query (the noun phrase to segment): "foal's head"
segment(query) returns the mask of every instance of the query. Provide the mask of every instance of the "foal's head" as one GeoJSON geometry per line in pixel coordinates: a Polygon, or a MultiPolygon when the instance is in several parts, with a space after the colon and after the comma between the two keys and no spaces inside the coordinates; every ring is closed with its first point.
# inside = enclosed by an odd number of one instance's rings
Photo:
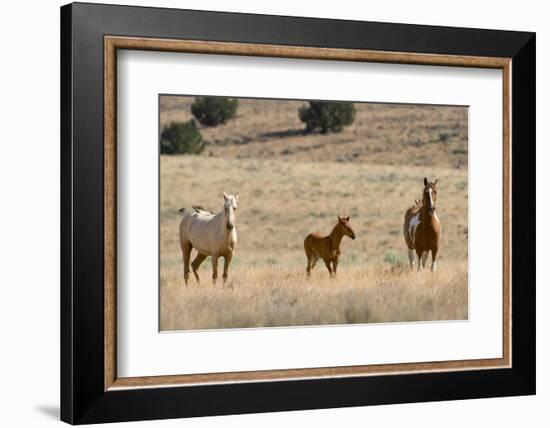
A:
{"type": "Polygon", "coordinates": [[[427,206],[430,212],[435,212],[436,206],[437,192],[436,185],[438,180],[436,179],[432,182],[428,181],[427,178],[424,178],[423,204],[423,206],[427,206]]]}
{"type": "Polygon", "coordinates": [[[355,238],[355,234],[349,222],[351,216],[343,217],[338,216],[338,225],[342,231],[344,235],[349,237],[354,240],[355,238]]]}
{"type": "Polygon", "coordinates": [[[224,208],[226,224],[226,228],[230,231],[233,230],[235,223],[235,212],[237,209],[237,205],[239,197],[239,194],[233,195],[229,195],[224,192],[223,194],[224,200],[224,208]]]}

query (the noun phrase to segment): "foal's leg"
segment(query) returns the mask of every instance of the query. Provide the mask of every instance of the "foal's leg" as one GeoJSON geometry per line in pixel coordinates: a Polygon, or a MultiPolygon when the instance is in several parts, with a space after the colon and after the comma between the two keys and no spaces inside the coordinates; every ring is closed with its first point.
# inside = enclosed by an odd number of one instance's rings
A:
{"type": "Polygon", "coordinates": [[[203,262],[207,257],[206,255],[199,253],[197,255],[191,264],[192,269],[195,277],[198,283],[200,283],[200,278],[198,274],[198,269],[203,262]]]}
{"type": "Polygon", "coordinates": [[[224,258],[224,262],[223,281],[225,283],[227,281],[229,264],[231,263],[232,257],[232,252],[228,252],[228,253],[224,258]]]}
{"type": "Polygon", "coordinates": [[[338,263],[338,259],[334,259],[332,263],[333,271],[334,276],[336,276],[338,263]]]}
{"type": "Polygon", "coordinates": [[[190,269],[189,268],[190,256],[192,248],[191,242],[187,241],[182,241],[181,243],[181,247],[183,256],[184,272],[184,279],[186,287],[188,285],[189,275],[190,269]]]}
{"type": "Polygon", "coordinates": [[[431,272],[436,272],[436,259],[438,251],[439,250],[436,249],[432,250],[432,259],[431,272]]]}
{"type": "Polygon", "coordinates": [[[318,256],[314,254],[313,257],[312,263],[311,265],[311,269],[315,268],[316,265],[319,258],[318,256]]]}
{"type": "Polygon", "coordinates": [[[219,255],[215,254],[217,255],[212,254],[211,258],[212,260],[212,267],[213,271],[212,276],[213,284],[215,285],[217,280],[218,274],[218,261],[219,255]]]}
{"type": "Polygon", "coordinates": [[[304,249],[306,254],[307,262],[306,272],[308,277],[311,275],[311,271],[314,266],[314,255],[312,250],[309,245],[307,237],[304,243],[304,249]]]}
{"type": "Polygon", "coordinates": [[[417,270],[419,273],[422,269],[423,268],[422,263],[422,252],[417,250],[417,261],[418,267],[417,265],[417,270]]]}
{"type": "Polygon", "coordinates": [[[331,277],[333,276],[333,272],[331,266],[330,261],[326,260],[324,260],[326,266],[329,272],[329,276],[331,277]]]}
{"type": "Polygon", "coordinates": [[[311,274],[311,272],[316,265],[317,262],[319,258],[316,254],[312,254],[308,259],[307,274],[308,278],[311,274]]]}

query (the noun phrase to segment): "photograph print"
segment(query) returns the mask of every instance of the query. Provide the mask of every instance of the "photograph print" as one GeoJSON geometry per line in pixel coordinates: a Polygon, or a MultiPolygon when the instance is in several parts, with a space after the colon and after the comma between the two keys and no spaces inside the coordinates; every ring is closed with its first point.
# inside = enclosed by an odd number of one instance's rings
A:
{"type": "Polygon", "coordinates": [[[159,97],[160,213],[160,308],[160,331],[227,329],[460,320],[468,320],[468,106],[397,104],[320,100],[261,99],[170,94],[159,97]]]}

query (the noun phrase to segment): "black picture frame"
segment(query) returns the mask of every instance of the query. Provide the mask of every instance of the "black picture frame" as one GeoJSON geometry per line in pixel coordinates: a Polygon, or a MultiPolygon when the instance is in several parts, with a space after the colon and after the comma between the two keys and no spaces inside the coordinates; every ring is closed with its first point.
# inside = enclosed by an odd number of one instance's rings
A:
{"type": "Polygon", "coordinates": [[[535,33],[259,15],[75,3],[61,7],[61,420],[77,424],[338,407],[535,394],[535,112],[535,33]],[[104,126],[104,39],[105,35],[359,49],[436,54],[505,57],[512,58],[512,207],[521,207],[512,211],[512,368],[461,371],[245,383],[104,391],[104,232],[104,126]]]}

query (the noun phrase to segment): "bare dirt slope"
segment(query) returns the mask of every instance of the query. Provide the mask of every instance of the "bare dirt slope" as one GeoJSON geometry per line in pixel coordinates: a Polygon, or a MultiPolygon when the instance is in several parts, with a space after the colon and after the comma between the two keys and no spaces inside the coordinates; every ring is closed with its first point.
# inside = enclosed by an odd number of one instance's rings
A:
{"type": "MultiPolygon", "coordinates": [[[[303,101],[292,101],[241,99],[236,118],[221,126],[201,128],[202,135],[210,143],[205,153],[217,156],[247,158],[268,158],[279,157],[286,160],[311,161],[330,161],[395,165],[408,165],[441,166],[457,168],[467,168],[467,124],[468,108],[431,106],[378,104],[355,103],[357,114],[354,123],[339,134],[319,135],[303,135],[304,124],[298,119],[298,108],[307,103],[303,101]]],[[[194,97],[162,96],[160,103],[161,114],[160,118],[161,128],[173,121],[186,121],[192,118],[190,107],[194,97]]]]}

